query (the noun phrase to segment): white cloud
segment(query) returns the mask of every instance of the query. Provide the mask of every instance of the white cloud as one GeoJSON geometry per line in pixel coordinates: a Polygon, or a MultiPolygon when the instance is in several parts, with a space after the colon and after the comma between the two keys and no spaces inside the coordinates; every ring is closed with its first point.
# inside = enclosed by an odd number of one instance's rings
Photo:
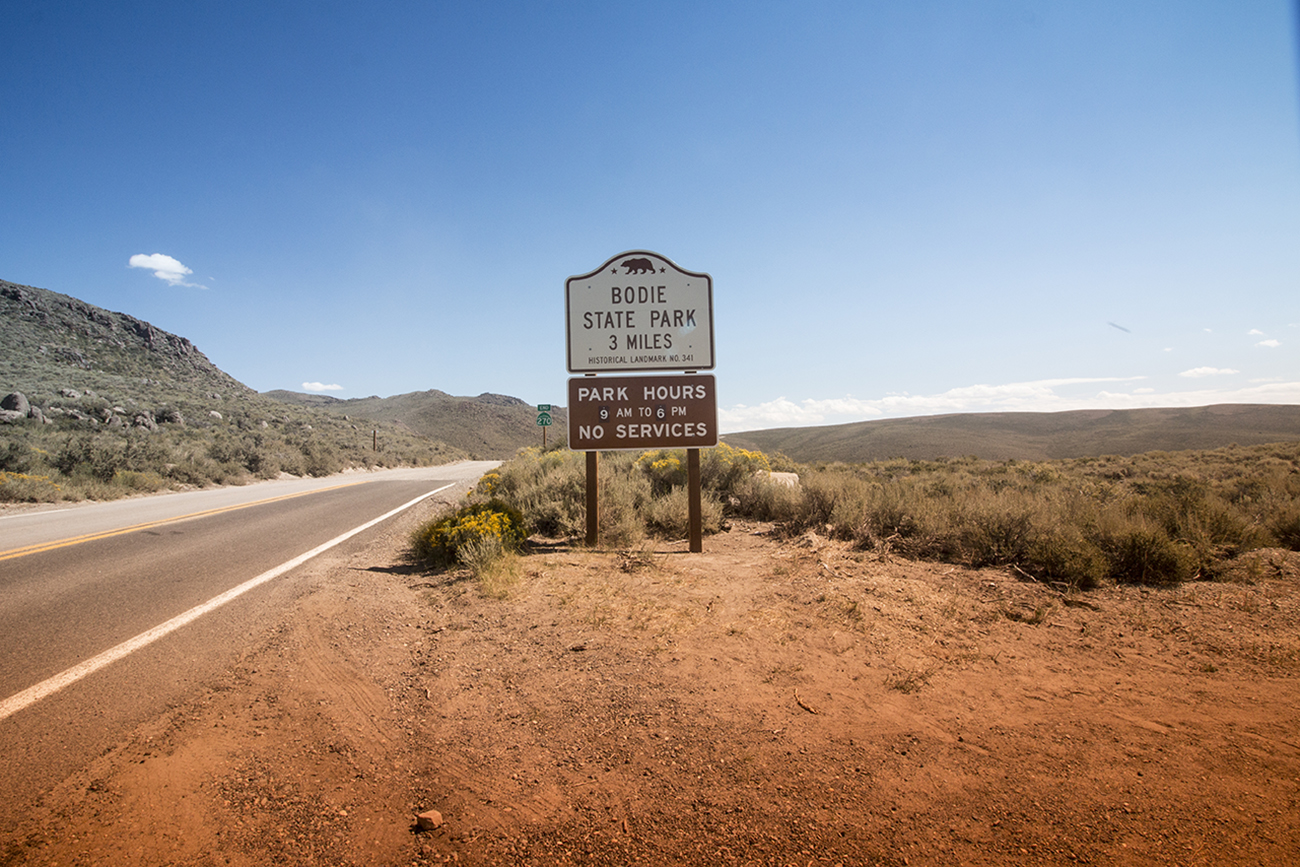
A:
{"type": "Polygon", "coordinates": [[[1240,388],[1203,388],[1187,391],[1163,391],[1143,386],[1130,392],[1099,391],[1071,396],[1057,393],[1058,387],[1139,380],[1143,377],[1060,379],[992,386],[980,385],[954,389],[935,395],[891,395],[873,400],[852,398],[791,400],[785,396],[756,406],[719,407],[719,423],[723,432],[779,427],[799,427],[852,422],[884,417],[905,417],[952,413],[989,412],[1054,412],[1091,409],[1129,409],[1153,407],[1188,407],[1238,403],[1300,404],[1300,381],[1263,382],[1240,388]]]}
{"type": "Polygon", "coordinates": [[[1248,333],[1247,331],[1248,336],[1261,336],[1265,333],[1257,329],[1251,329],[1248,333]]]}
{"type": "Polygon", "coordinates": [[[171,256],[159,253],[152,254],[136,254],[131,256],[129,260],[129,267],[152,270],[155,276],[173,286],[184,286],[196,288],[208,288],[198,284],[186,282],[184,278],[194,272],[171,256]]]}
{"type": "Polygon", "coordinates": [[[303,382],[301,387],[305,390],[311,392],[336,391],[343,390],[343,386],[336,384],[326,384],[319,382],[303,382]]]}
{"type": "Polygon", "coordinates": [[[1256,343],[1257,346],[1270,347],[1277,347],[1281,345],[1280,341],[1276,339],[1267,339],[1256,343]]]}
{"type": "Polygon", "coordinates": [[[1212,376],[1238,374],[1240,371],[1228,368],[1199,367],[1183,371],[1177,375],[1188,378],[1200,378],[1212,376]]]}

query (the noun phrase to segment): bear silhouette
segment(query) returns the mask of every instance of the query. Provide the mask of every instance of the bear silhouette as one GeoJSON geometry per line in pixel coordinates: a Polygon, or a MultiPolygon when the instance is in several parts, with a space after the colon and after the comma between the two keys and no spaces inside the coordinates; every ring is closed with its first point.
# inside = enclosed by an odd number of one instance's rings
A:
{"type": "Polygon", "coordinates": [[[621,266],[627,269],[626,275],[637,274],[654,273],[654,266],[650,260],[646,258],[632,258],[622,261],[621,266]]]}

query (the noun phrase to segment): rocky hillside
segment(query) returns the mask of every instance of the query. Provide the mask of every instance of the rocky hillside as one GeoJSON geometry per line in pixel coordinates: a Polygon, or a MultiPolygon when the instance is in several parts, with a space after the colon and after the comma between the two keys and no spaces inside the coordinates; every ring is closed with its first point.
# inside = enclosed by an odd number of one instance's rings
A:
{"type": "Polygon", "coordinates": [[[218,409],[228,398],[256,396],[256,392],[220,370],[188,340],[126,314],[111,312],[57,292],[0,281],[0,391],[21,391],[35,407],[59,409],[65,403],[77,403],[87,392],[112,396],[137,405],[184,404],[192,415],[218,409]]]}

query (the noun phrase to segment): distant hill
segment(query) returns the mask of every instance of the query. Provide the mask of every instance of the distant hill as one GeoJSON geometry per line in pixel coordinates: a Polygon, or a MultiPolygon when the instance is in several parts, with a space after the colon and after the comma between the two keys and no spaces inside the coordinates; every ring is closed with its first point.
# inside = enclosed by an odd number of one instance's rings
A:
{"type": "Polygon", "coordinates": [[[1222,405],[1191,408],[1163,408],[1120,410],[1090,410],[1048,413],[994,413],[960,414],[878,420],[826,426],[749,431],[725,435],[724,440],[734,446],[785,454],[797,462],[862,462],[899,457],[913,459],[970,456],[993,460],[1017,459],[1032,460],[1109,455],[1131,455],[1145,452],[1219,448],[1230,444],[1247,445],[1300,440],[1300,405],[1222,405]]]}
{"type": "MultiPolygon", "coordinates": [[[[504,459],[513,455],[521,447],[541,444],[542,432],[536,424],[537,408],[515,397],[486,393],[473,397],[457,397],[438,390],[407,393],[384,398],[373,396],[365,398],[339,399],[329,396],[278,390],[266,392],[264,396],[283,402],[317,407],[335,414],[362,417],[402,424],[417,434],[441,441],[480,457],[504,459]]],[[[552,410],[553,425],[547,431],[548,446],[566,442],[567,412],[562,406],[552,410]]]]}

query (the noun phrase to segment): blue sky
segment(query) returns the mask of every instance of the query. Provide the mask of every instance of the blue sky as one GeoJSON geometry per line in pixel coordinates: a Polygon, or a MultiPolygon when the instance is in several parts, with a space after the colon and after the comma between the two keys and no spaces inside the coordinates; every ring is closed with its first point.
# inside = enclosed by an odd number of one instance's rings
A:
{"type": "Polygon", "coordinates": [[[719,405],[724,431],[939,413],[1300,401],[1300,137],[1296,7],[1290,2],[689,2],[93,3],[8,0],[0,9],[5,74],[0,82],[0,278],[59,291],[188,337],[220,367],[255,389],[321,390],[342,398],[439,388],[452,394],[507,393],[533,403],[561,403],[565,395],[564,281],[626,250],[649,249],[712,277],[719,405]]]}

